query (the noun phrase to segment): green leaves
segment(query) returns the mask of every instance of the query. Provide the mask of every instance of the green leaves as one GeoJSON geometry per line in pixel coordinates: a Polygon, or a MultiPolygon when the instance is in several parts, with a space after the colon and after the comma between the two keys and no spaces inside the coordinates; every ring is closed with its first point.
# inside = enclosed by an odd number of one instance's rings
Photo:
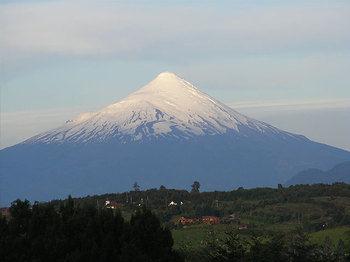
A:
{"type": "Polygon", "coordinates": [[[114,261],[182,261],[178,255],[172,250],[173,240],[170,231],[162,227],[160,222],[154,214],[147,210],[140,210],[132,216],[130,222],[124,221],[119,212],[113,212],[108,209],[97,210],[94,206],[78,206],[70,196],[60,208],[56,208],[51,204],[43,204],[35,203],[32,207],[28,201],[15,201],[11,208],[11,220],[0,219],[0,256],[2,262],[23,261],[73,261],[92,262],[99,261],[103,262],[114,261]]]}

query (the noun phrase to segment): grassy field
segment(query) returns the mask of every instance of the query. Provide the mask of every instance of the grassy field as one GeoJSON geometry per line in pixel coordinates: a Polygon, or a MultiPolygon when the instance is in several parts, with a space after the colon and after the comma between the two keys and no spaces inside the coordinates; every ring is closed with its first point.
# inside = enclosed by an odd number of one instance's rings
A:
{"type": "MultiPolygon", "coordinates": [[[[175,249],[195,250],[205,246],[205,244],[208,239],[217,238],[223,237],[225,232],[227,232],[236,229],[236,227],[231,225],[195,225],[178,229],[174,229],[172,233],[174,240],[174,245],[175,249]]],[[[343,240],[347,249],[350,249],[350,226],[342,226],[311,233],[309,234],[311,243],[323,244],[326,237],[329,237],[333,244],[337,244],[340,239],[343,240]]],[[[298,225],[294,224],[277,224],[273,225],[269,225],[264,228],[266,230],[287,232],[292,230],[298,225]]],[[[238,233],[247,234],[249,231],[242,231],[238,233]]]]}
{"type": "Polygon", "coordinates": [[[193,225],[195,226],[190,226],[179,229],[172,230],[172,234],[174,239],[174,245],[176,249],[182,248],[195,249],[201,246],[204,246],[206,240],[211,237],[223,236],[226,231],[233,229],[234,228],[227,225],[193,225]]]}
{"type": "MultiPolygon", "coordinates": [[[[316,244],[321,244],[327,236],[336,244],[341,238],[350,251],[350,242],[347,231],[350,231],[350,184],[336,183],[332,185],[317,184],[313,185],[302,185],[287,187],[245,189],[241,188],[225,192],[221,191],[192,193],[185,190],[165,189],[152,189],[144,191],[132,191],[120,194],[109,194],[78,199],[80,205],[96,205],[103,206],[106,199],[115,201],[122,204],[121,212],[125,220],[129,221],[132,216],[141,206],[152,210],[164,226],[172,229],[175,248],[186,254],[194,254],[203,247],[207,247],[207,242],[226,237],[225,232],[233,231],[244,238],[250,239],[254,236],[267,237],[280,233],[286,237],[296,233],[295,229],[301,228],[304,233],[309,234],[312,242],[316,244]],[[223,223],[231,223],[211,226],[200,224],[184,227],[178,225],[179,218],[183,216],[190,218],[199,218],[205,216],[215,216],[220,218],[223,223]],[[167,204],[172,200],[184,204],[173,206],[167,204]],[[248,230],[238,230],[238,225],[248,225],[248,230]],[[322,230],[324,224],[328,225],[328,230],[322,230]],[[127,200],[133,198],[132,202],[127,200]]],[[[60,206],[59,202],[53,204],[60,206]]]]}
{"type": "Polygon", "coordinates": [[[350,248],[350,226],[341,226],[343,227],[338,227],[324,230],[316,232],[310,234],[310,239],[312,242],[320,244],[323,243],[326,237],[329,237],[333,244],[337,244],[341,238],[344,242],[346,247],[350,248]]]}

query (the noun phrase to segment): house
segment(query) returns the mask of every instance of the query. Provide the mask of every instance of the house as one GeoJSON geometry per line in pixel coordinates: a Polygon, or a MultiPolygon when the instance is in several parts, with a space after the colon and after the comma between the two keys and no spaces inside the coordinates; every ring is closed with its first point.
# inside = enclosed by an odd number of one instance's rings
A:
{"type": "Polygon", "coordinates": [[[178,223],[180,223],[182,225],[191,225],[196,223],[200,221],[196,218],[192,218],[180,217],[180,220],[179,218],[178,223]]]}
{"type": "Polygon", "coordinates": [[[202,223],[212,225],[221,223],[220,222],[220,218],[215,216],[203,216],[201,219],[202,223]]]}
{"type": "Polygon", "coordinates": [[[241,224],[238,226],[238,230],[244,230],[248,229],[248,225],[246,224],[241,224]]]}
{"type": "Polygon", "coordinates": [[[117,209],[122,207],[122,204],[119,203],[115,201],[111,200],[106,200],[105,203],[105,207],[111,209],[117,209]]]}
{"type": "Polygon", "coordinates": [[[10,209],[6,207],[7,208],[0,208],[0,216],[2,216],[6,218],[9,218],[10,216],[10,209]]]}
{"type": "Polygon", "coordinates": [[[180,217],[178,221],[179,224],[184,225],[191,225],[195,224],[200,223],[211,225],[218,224],[220,223],[220,218],[215,216],[204,216],[200,218],[194,218],[180,217]]]}
{"type": "Polygon", "coordinates": [[[228,217],[228,219],[233,221],[233,220],[237,219],[237,218],[236,214],[232,213],[234,214],[230,214],[228,217]]]}
{"type": "Polygon", "coordinates": [[[238,223],[239,225],[240,221],[239,216],[238,216],[235,214],[230,214],[230,215],[223,217],[220,221],[221,223],[228,224],[238,223]]]}
{"type": "MultiPolygon", "coordinates": [[[[167,205],[170,206],[176,206],[179,204],[176,202],[172,201],[167,205]]],[[[183,205],[183,203],[184,202],[180,201],[180,205],[183,205]]]]}

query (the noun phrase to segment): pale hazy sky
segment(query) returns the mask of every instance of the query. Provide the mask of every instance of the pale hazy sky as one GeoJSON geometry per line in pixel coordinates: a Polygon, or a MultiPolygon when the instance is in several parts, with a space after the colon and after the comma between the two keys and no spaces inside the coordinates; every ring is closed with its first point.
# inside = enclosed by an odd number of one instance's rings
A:
{"type": "Polygon", "coordinates": [[[209,94],[247,114],[287,130],[304,134],[313,139],[350,150],[350,82],[350,1],[175,1],[87,1],[29,1],[13,1],[0,1],[0,23],[1,147],[9,146],[42,131],[55,127],[80,112],[98,109],[119,99],[145,84],[162,71],[172,71],[190,81],[209,94]]]}

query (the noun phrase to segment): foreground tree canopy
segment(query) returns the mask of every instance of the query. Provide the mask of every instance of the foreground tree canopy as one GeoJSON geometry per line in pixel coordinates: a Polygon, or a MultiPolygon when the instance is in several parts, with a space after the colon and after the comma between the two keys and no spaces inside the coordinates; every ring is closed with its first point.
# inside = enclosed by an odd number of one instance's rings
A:
{"type": "MultiPolygon", "coordinates": [[[[242,188],[228,192],[199,192],[193,193],[183,190],[175,190],[162,187],[158,190],[137,191],[80,198],[52,201],[48,203],[36,203],[32,205],[27,201],[16,200],[10,208],[10,215],[5,218],[0,217],[0,262],[19,261],[63,261],[185,261],[335,261],[350,261],[350,232],[336,242],[327,237],[323,242],[315,242],[308,238],[310,232],[319,231],[319,225],[325,224],[326,229],[339,226],[348,227],[350,219],[349,212],[350,185],[342,184],[329,185],[295,186],[285,188],[281,186],[277,189],[268,188],[246,189],[242,188]],[[181,226],[172,225],[171,221],[182,215],[218,215],[223,219],[232,213],[244,222],[259,220],[261,224],[253,224],[245,230],[238,230],[236,221],[216,226],[226,231],[215,230],[210,226],[207,237],[203,237],[199,245],[187,245],[185,235],[180,240],[175,234],[179,230],[186,229],[181,226]],[[174,251],[172,233],[162,225],[173,226],[176,247],[174,251]],[[117,204],[114,209],[104,204],[106,199],[117,204]],[[283,229],[282,225],[297,225],[297,229],[293,228],[283,229]],[[168,206],[169,201],[183,204],[168,206]],[[294,213],[303,215],[293,216],[294,213]]],[[[202,234],[205,227],[195,224],[190,232],[202,234]]]]}
{"type": "Polygon", "coordinates": [[[262,262],[296,261],[319,262],[333,262],[348,261],[349,258],[344,249],[344,244],[341,240],[336,245],[332,245],[328,237],[322,245],[312,244],[305,233],[300,228],[289,235],[281,234],[257,236],[243,236],[230,232],[226,233],[226,237],[222,239],[213,238],[208,244],[206,249],[195,255],[202,258],[200,260],[192,259],[194,261],[246,261],[253,262],[257,261],[262,262]]]}
{"type": "Polygon", "coordinates": [[[98,210],[94,207],[81,207],[74,205],[74,200],[70,198],[58,208],[51,205],[35,204],[31,206],[28,201],[15,200],[10,209],[12,219],[6,220],[0,217],[0,260],[4,262],[21,261],[99,261],[103,262],[112,261],[181,261],[180,257],[172,250],[173,240],[170,231],[162,227],[157,217],[147,210],[138,210],[131,218],[129,222],[124,221],[120,213],[107,209],[98,210]]]}

